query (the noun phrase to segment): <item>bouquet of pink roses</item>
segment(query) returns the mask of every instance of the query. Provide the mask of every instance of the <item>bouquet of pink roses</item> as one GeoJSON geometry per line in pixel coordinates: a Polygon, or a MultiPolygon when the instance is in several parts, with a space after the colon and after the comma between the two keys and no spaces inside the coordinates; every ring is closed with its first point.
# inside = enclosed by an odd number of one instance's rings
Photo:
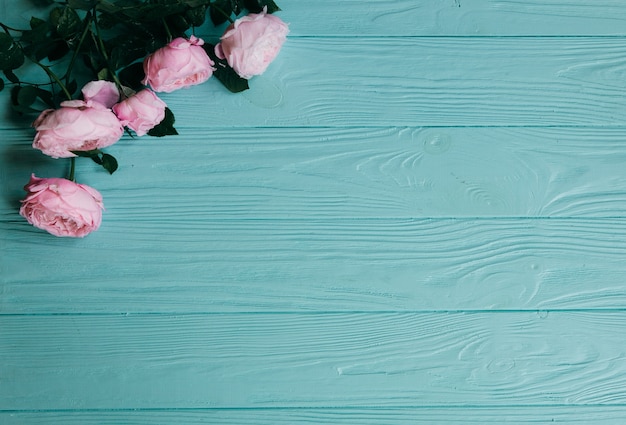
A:
{"type": "Polygon", "coordinates": [[[103,150],[120,140],[124,134],[161,137],[176,134],[174,114],[156,93],[168,93],[200,84],[214,76],[234,93],[247,90],[250,77],[262,74],[279,53],[289,31],[287,25],[272,13],[281,9],[271,0],[68,0],[62,6],[50,7],[48,20],[32,17],[28,29],[16,29],[0,22],[0,64],[4,77],[0,79],[0,90],[11,84],[11,104],[17,114],[35,114],[33,147],[53,158],[70,158],[70,172],[68,178],[39,178],[33,174],[25,189],[27,193],[19,212],[31,224],[57,236],[83,237],[100,227],[104,207],[101,194],[95,189],[75,181],[75,158],[89,158],[112,174],[118,167],[117,159],[103,150]],[[207,18],[216,26],[231,22],[214,46],[189,33],[204,24],[207,18]],[[40,84],[24,83],[16,73],[27,60],[40,68],[48,81],[40,84]],[[44,111],[36,109],[37,103],[45,105],[44,111]],[[61,64],[65,67],[62,74],[56,70],[61,64]]]}

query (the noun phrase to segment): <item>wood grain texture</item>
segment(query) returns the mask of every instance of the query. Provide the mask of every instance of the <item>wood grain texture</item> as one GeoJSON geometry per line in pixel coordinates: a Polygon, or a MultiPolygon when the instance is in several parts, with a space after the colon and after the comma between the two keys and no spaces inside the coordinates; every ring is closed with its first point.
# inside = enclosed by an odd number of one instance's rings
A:
{"type": "Polygon", "coordinates": [[[623,339],[626,323],[624,312],[591,312],[550,313],[364,314],[251,314],[206,315],[0,316],[0,377],[0,410],[74,409],[240,408],[261,407],[429,407],[434,406],[617,405],[625,404],[626,364],[623,339]]]}
{"type": "Polygon", "coordinates": [[[259,409],[221,409],[137,410],[53,411],[21,412],[0,412],[0,422],[4,425],[83,425],[87,423],[96,423],[100,425],[172,425],[202,425],[209,424],[232,425],[250,424],[263,425],[289,425],[298,424],[321,425],[405,425],[409,423],[422,425],[474,424],[478,425],[489,424],[525,425],[530,424],[569,424],[586,425],[591,423],[601,425],[623,425],[626,409],[619,406],[525,406],[520,407],[402,408],[347,408],[283,409],[279,408],[259,409]]]}
{"type": "MultiPolygon", "coordinates": [[[[623,23],[626,18],[622,0],[569,0],[565,3],[559,0],[396,0],[392,2],[385,0],[316,0],[314,12],[307,2],[283,0],[279,5],[284,9],[277,15],[290,24],[291,37],[360,36],[366,35],[395,36],[426,36],[435,35],[458,36],[508,36],[541,35],[574,36],[586,35],[599,36],[620,36],[626,34],[623,23]]],[[[45,15],[32,1],[4,1],[0,6],[0,16],[5,23],[26,28],[30,17],[45,15]]],[[[205,24],[196,31],[202,35],[218,36],[222,34],[226,25],[216,28],[205,24]]]]}
{"type": "MultiPolygon", "coordinates": [[[[53,238],[27,225],[16,213],[29,173],[53,177],[67,173],[67,161],[53,161],[30,149],[29,117],[16,118],[7,108],[0,108],[0,424],[107,424],[381,424],[624,423],[626,374],[623,336],[626,329],[626,224],[625,129],[626,9],[623,0],[397,0],[319,0],[312,15],[310,2],[286,2],[280,16],[292,26],[289,40],[267,73],[250,81],[252,90],[233,96],[213,80],[199,87],[162,96],[176,115],[179,138],[123,140],[107,150],[120,158],[121,169],[110,177],[86,160],[78,162],[78,179],[103,191],[107,209],[101,230],[81,241],[53,238]]],[[[26,26],[34,7],[31,2],[0,1],[0,20],[26,26]]],[[[7,105],[8,90],[2,91],[0,101],[7,105]]],[[[213,42],[221,30],[206,35],[213,42]]]]}
{"type": "Polygon", "coordinates": [[[188,110],[176,118],[182,127],[193,127],[202,119],[215,126],[292,127],[328,126],[335,127],[410,126],[589,126],[623,125],[626,106],[623,72],[626,62],[626,40],[622,38],[479,38],[343,38],[301,38],[290,40],[266,74],[252,81],[250,91],[240,96],[234,96],[221,87],[217,81],[209,81],[200,89],[163,97],[173,110],[188,110]]]}
{"type": "MultiPolygon", "coordinates": [[[[251,81],[251,89],[240,95],[232,95],[214,78],[196,89],[162,95],[176,115],[178,128],[196,127],[200,121],[213,128],[252,127],[320,127],[457,126],[623,126],[626,103],[623,71],[626,66],[626,38],[571,38],[477,38],[458,37],[430,38],[339,37],[335,38],[296,38],[289,41],[265,74],[251,81]]],[[[3,120],[1,128],[15,128],[14,124],[3,120]]]]}
{"type": "MultiPolygon", "coordinates": [[[[112,177],[89,161],[78,161],[78,175],[82,182],[98,187],[104,195],[108,219],[142,220],[150,217],[194,219],[201,216],[209,219],[354,218],[477,217],[622,217],[626,208],[626,177],[622,171],[626,159],[625,128],[607,128],[445,128],[391,127],[387,128],[283,128],[237,129],[183,128],[180,136],[163,139],[125,139],[109,149],[120,161],[120,171],[112,177]]],[[[0,200],[0,216],[14,221],[24,185],[32,172],[40,176],[53,176],[66,174],[67,162],[50,159],[31,148],[32,134],[28,129],[3,131],[7,139],[0,149],[7,162],[0,172],[4,195],[0,200]]]]}
{"type": "Polygon", "coordinates": [[[623,219],[534,219],[306,220],[235,220],[209,221],[187,216],[186,220],[162,217],[108,217],[100,232],[83,241],[56,240],[28,226],[0,224],[2,233],[9,235],[1,262],[6,276],[2,280],[3,294],[0,309],[3,313],[175,312],[352,311],[477,310],[622,308],[626,300],[626,224],[623,219]],[[68,257],[72,259],[71,267],[66,266],[68,257]],[[160,229],[157,238],[153,229],[160,229]]]}

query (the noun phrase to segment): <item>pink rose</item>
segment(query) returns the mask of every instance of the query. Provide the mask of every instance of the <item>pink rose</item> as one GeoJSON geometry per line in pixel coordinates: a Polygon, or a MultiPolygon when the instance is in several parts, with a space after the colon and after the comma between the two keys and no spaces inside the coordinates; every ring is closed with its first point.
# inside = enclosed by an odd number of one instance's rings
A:
{"type": "Polygon", "coordinates": [[[204,40],[191,36],[189,40],[180,37],[173,40],[169,44],[146,57],[143,63],[145,77],[142,83],[150,86],[155,92],[168,92],[202,83],[212,76],[214,63],[202,47],[204,40]]]}
{"type": "Polygon", "coordinates": [[[266,12],[265,8],[261,14],[250,14],[237,20],[227,28],[219,43],[215,48],[215,55],[221,59],[226,59],[228,63],[241,78],[248,79],[255,75],[261,75],[278,54],[284,42],[289,31],[288,26],[279,18],[266,12]]]}
{"type": "Polygon", "coordinates": [[[116,114],[122,125],[134,130],[137,136],[143,136],[150,130],[161,122],[164,118],[166,105],[155,93],[148,89],[144,89],[117,104],[113,106],[112,110],[116,114]]]}
{"type": "Polygon", "coordinates": [[[29,223],[56,236],[67,237],[83,237],[99,228],[101,223],[103,206],[101,194],[96,190],[86,185],[78,184],[66,179],[58,178],[38,178],[33,174],[29,182],[24,188],[28,194],[22,202],[20,213],[29,223]]]}
{"type": "Polygon", "coordinates": [[[110,146],[119,140],[123,134],[123,127],[113,112],[98,102],[74,100],[62,102],[60,108],[55,110],[49,109],[42,112],[33,124],[37,132],[33,142],[33,147],[54,158],[63,158],[77,156],[69,151],[87,151],[110,146]]]}
{"type": "Polygon", "coordinates": [[[87,83],[81,90],[85,102],[91,101],[100,103],[106,107],[110,108],[119,101],[120,93],[115,83],[104,80],[98,80],[87,83]]]}

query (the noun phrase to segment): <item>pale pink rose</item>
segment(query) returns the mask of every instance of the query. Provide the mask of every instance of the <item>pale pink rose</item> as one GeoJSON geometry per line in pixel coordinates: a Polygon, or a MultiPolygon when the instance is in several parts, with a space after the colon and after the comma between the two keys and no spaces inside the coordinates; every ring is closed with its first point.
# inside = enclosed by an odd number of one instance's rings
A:
{"type": "Polygon", "coordinates": [[[143,63],[145,77],[142,83],[151,87],[155,92],[168,92],[202,83],[212,76],[214,63],[202,47],[204,40],[191,36],[188,40],[180,37],[173,40],[169,44],[146,57],[143,63]]]}
{"type": "Polygon", "coordinates": [[[103,206],[102,197],[98,191],[89,186],[76,183],[66,179],[58,178],[38,178],[33,174],[29,182],[24,188],[27,193],[26,197],[22,202],[20,213],[29,223],[56,236],[67,237],[83,237],[99,228],[101,223],[103,206]]]}
{"type": "Polygon", "coordinates": [[[98,80],[87,83],[81,90],[85,102],[91,101],[100,103],[106,107],[110,108],[119,101],[120,95],[119,91],[115,83],[104,80],[98,80]]]}
{"type": "Polygon", "coordinates": [[[89,101],[74,100],[62,102],[60,108],[55,110],[49,109],[42,112],[32,125],[37,132],[33,142],[33,147],[54,158],[63,158],[77,156],[69,151],[87,151],[110,146],[119,140],[123,134],[123,127],[113,112],[109,109],[97,102],[89,101]]]}
{"type": "Polygon", "coordinates": [[[239,19],[228,27],[215,48],[215,55],[221,59],[226,59],[228,63],[241,78],[248,79],[255,75],[261,75],[278,54],[289,32],[288,26],[279,18],[266,12],[265,7],[263,12],[258,14],[250,14],[239,19]]]}
{"type": "Polygon", "coordinates": [[[117,104],[113,106],[112,110],[120,121],[122,125],[134,130],[137,136],[142,136],[161,122],[165,116],[165,109],[167,105],[152,91],[148,89],[144,89],[117,104]]]}

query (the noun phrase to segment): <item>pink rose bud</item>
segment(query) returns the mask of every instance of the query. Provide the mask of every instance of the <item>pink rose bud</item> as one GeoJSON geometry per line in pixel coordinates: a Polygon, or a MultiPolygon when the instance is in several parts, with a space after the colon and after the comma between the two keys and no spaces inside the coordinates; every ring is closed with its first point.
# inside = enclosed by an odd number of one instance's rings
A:
{"type": "Polygon", "coordinates": [[[204,40],[191,36],[189,40],[182,38],[176,38],[167,45],[146,57],[143,63],[145,77],[142,83],[151,87],[155,92],[168,92],[202,83],[212,76],[214,63],[202,47],[204,40]]]}
{"type": "Polygon", "coordinates": [[[289,32],[288,26],[279,18],[266,12],[265,8],[261,14],[250,14],[237,20],[227,28],[219,43],[215,48],[215,55],[221,59],[226,59],[228,63],[241,78],[248,79],[255,75],[261,75],[278,54],[289,32]]]}
{"type": "Polygon", "coordinates": [[[112,110],[116,114],[122,125],[134,130],[137,136],[143,136],[150,130],[161,122],[165,117],[165,109],[167,105],[153,92],[148,89],[144,89],[117,104],[113,106],[112,110]]]}
{"type": "Polygon", "coordinates": [[[107,108],[110,108],[119,101],[120,95],[119,91],[115,83],[104,80],[98,80],[87,83],[81,90],[85,102],[91,101],[99,103],[103,105],[107,108]]]}
{"type": "Polygon", "coordinates": [[[27,193],[26,197],[22,202],[20,213],[29,223],[56,236],[65,237],[83,237],[99,228],[101,223],[103,206],[101,194],[96,190],[86,185],[76,183],[66,179],[58,178],[38,178],[33,174],[29,182],[24,188],[27,193]]]}
{"type": "Polygon", "coordinates": [[[55,110],[49,109],[42,112],[32,125],[37,131],[33,143],[33,147],[54,158],[63,158],[77,156],[69,151],[87,151],[110,146],[119,140],[123,134],[123,127],[113,112],[98,102],[74,100],[62,102],[60,108],[55,110]]]}

